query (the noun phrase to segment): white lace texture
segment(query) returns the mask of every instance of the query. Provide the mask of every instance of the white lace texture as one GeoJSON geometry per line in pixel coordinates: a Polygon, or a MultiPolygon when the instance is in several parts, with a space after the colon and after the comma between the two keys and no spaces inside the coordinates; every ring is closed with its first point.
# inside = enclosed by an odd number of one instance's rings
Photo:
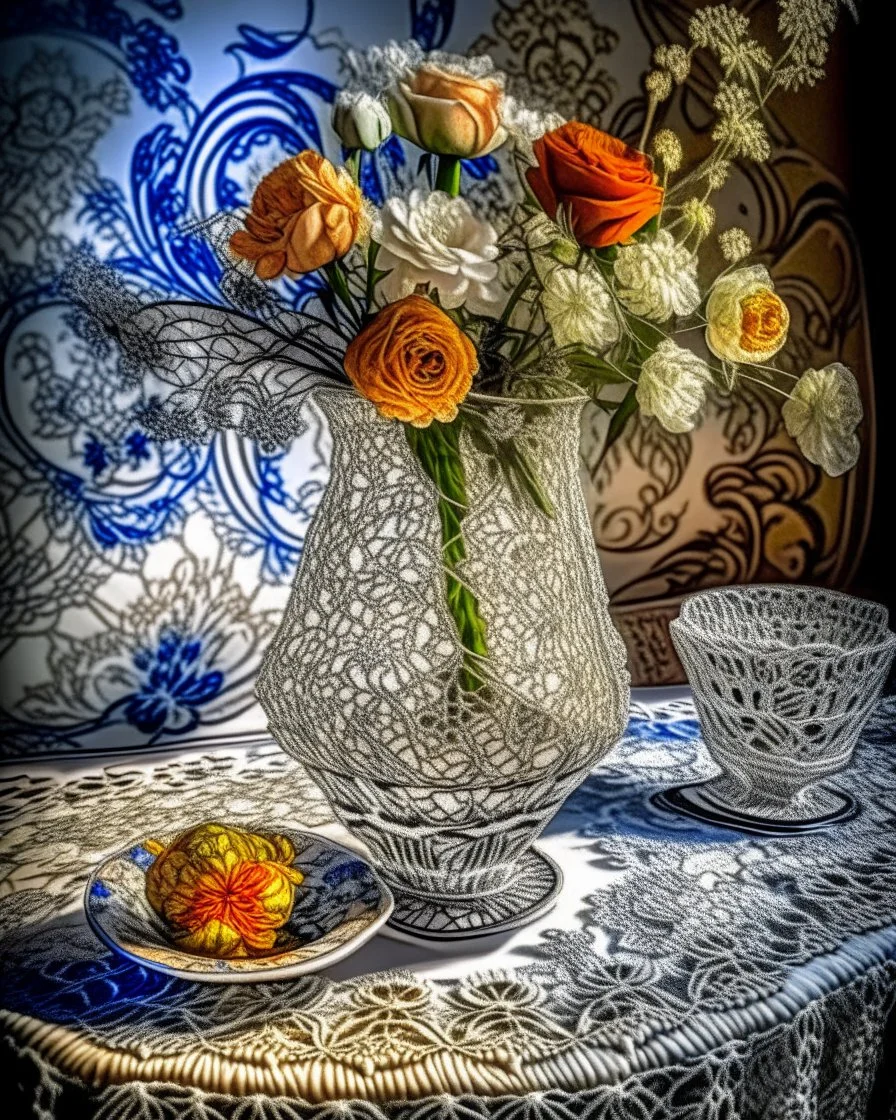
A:
{"type": "MultiPolygon", "coordinates": [[[[893,1068],[883,1060],[884,1031],[896,991],[896,838],[892,762],[896,706],[891,699],[869,723],[852,767],[837,779],[863,807],[858,817],[825,833],[761,840],[657,811],[649,799],[657,789],[710,774],[689,703],[667,704],[663,713],[635,708],[628,736],[567,801],[545,847],[566,867],[575,867],[556,913],[518,934],[510,951],[483,960],[469,954],[403,971],[356,972],[350,980],[308,975],[291,982],[232,987],[189,983],[153,974],[110,953],[85,929],[78,900],[94,863],[131,840],[212,816],[243,824],[331,826],[329,810],[301,767],[271,744],[221,749],[165,761],[133,760],[68,777],[7,773],[3,786],[2,1029],[14,1065],[9,1084],[41,1118],[92,1114],[105,1120],[174,1119],[371,1120],[627,1120],[640,1115],[665,1120],[844,1120],[864,1117],[876,1078],[893,1088],[893,1068]]],[[[363,950],[389,965],[388,942],[363,950]]]]}
{"type": "Polygon", "coordinates": [[[287,610],[266,657],[256,689],[280,745],[307,766],[350,831],[368,845],[389,883],[425,893],[468,895],[502,886],[517,859],[591,765],[612,746],[623,730],[629,693],[624,648],[609,619],[607,600],[578,481],[578,403],[528,409],[525,426],[516,437],[529,452],[557,511],[552,519],[509,488],[506,479],[464,434],[462,448],[470,510],[462,523],[468,556],[459,575],[474,592],[487,627],[487,688],[465,694],[458,686],[462,650],[446,605],[436,489],[416,462],[400,424],[382,419],[365,399],[342,393],[320,393],[318,399],[330,422],[334,443],[330,481],[312,526],[287,610]]]}
{"type": "Polygon", "coordinates": [[[685,600],[679,619],[671,624],[673,640],[692,685],[706,743],[723,773],[709,784],[708,791],[722,801],[752,815],[786,818],[826,809],[829,796],[816,784],[847,765],[862,729],[880,695],[896,646],[896,636],[888,630],[885,607],[836,592],[805,587],[771,585],[715,589],[685,600]]]}

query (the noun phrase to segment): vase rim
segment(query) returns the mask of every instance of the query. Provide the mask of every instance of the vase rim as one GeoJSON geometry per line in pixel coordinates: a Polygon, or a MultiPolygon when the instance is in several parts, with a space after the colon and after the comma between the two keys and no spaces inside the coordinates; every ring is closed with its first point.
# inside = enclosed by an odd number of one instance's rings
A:
{"type": "MultiPolygon", "coordinates": [[[[496,407],[504,406],[533,407],[583,405],[590,399],[586,393],[572,396],[536,398],[508,396],[497,396],[483,393],[469,392],[462,403],[483,404],[496,407]]],[[[313,388],[309,395],[315,398],[322,396],[348,396],[372,405],[371,401],[352,386],[335,383],[331,385],[321,385],[313,388]]]]}

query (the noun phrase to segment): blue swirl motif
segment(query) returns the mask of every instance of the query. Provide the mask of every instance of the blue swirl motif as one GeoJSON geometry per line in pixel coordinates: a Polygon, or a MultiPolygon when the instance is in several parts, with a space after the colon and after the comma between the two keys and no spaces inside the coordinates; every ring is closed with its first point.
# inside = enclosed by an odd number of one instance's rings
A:
{"type": "MultiPolygon", "coordinates": [[[[144,13],[132,14],[113,0],[21,0],[6,9],[3,36],[41,44],[0,91],[5,150],[0,185],[0,336],[5,354],[0,456],[9,506],[0,561],[7,586],[0,598],[1,658],[35,635],[49,642],[48,681],[27,687],[7,705],[2,728],[13,751],[26,754],[122,743],[100,733],[122,727],[136,745],[222,723],[252,706],[251,675],[277,617],[240,593],[233,573],[235,558],[254,558],[260,583],[283,587],[292,576],[322,484],[326,458],[315,442],[311,465],[288,462],[291,451],[272,455],[231,436],[219,436],[207,448],[155,441],[140,427],[139,386],[117,352],[70,303],[60,280],[61,264],[87,252],[114,266],[130,293],[227,305],[226,273],[201,223],[210,216],[246,204],[245,167],[324,143],[319,118],[337,92],[329,78],[284,64],[288,55],[311,42],[314,2],[308,0],[294,29],[270,31],[244,22],[224,50],[238,74],[201,106],[190,96],[191,66],[166,23],[184,16],[180,0],[143,0],[144,13]],[[128,109],[132,91],[145,108],[166,116],[136,140],[124,180],[102,174],[93,157],[96,144],[128,109]],[[195,583],[186,609],[151,569],[159,547],[178,540],[195,583]],[[220,547],[209,567],[194,554],[183,533],[196,513],[211,519],[220,547]],[[125,609],[103,597],[103,587],[121,571],[142,582],[142,598],[125,609]],[[79,73],[67,43],[98,53],[115,71],[103,82],[79,73]],[[101,626],[85,640],[67,634],[60,620],[70,605],[95,615],[101,626]]],[[[443,44],[453,19],[454,0],[411,0],[411,31],[426,48],[443,44]]],[[[393,139],[363,161],[364,188],[377,201],[407,168],[403,146],[393,139]]],[[[283,282],[273,297],[289,309],[303,306],[317,282],[283,282]]],[[[467,170],[477,176],[492,170],[480,160],[467,170]]]]}

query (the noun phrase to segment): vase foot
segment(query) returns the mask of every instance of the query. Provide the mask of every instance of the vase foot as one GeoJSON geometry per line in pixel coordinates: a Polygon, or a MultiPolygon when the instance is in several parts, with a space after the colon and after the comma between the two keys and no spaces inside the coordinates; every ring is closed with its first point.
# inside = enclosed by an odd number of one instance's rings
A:
{"type": "Polygon", "coordinates": [[[819,791],[823,796],[824,806],[820,813],[799,819],[782,819],[748,814],[713,799],[703,788],[707,784],[702,782],[679,786],[654,794],[651,798],[652,803],[665,811],[688,816],[706,823],[763,836],[781,836],[802,834],[817,831],[850,819],[858,813],[858,805],[847,793],[821,786],[819,791]]]}
{"type": "Polygon", "coordinates": [[[494,892],[478,896],[437,898],[414,893],[392,886],[396,906],[389,921],[381,931],[382,935],[414,943],[452,943],[502,934],[534,921],[552,908],[563,883],[562,871],[552,858],[532,846],[523,854],[510,881],[494,892]]]}

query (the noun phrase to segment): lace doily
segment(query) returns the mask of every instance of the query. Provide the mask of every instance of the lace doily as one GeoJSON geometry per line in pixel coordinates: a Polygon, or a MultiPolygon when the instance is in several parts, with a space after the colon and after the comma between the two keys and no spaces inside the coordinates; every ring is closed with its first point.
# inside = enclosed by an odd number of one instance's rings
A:
{"type": "Polygon", "coordinates": [[[3,778],[3,1035],[34,1115],[70,1115],[76,1103],[107,1119],[179,1116],[439,1120],[443,1118],[723,1117],[727,1120],[860,1117],[893,1086],[881,1064],[884,1028],[896,994],[896,828],[894,757],[896,703],[883,703],[840,782],[861,804],[859,817],[826,833],[782,839],[751,838],[666,815],[649,803],[655,790],[711,772],[688,701],[634,710],[628,736],[568,801],[541,843],[566,871],[567,885],[555,911],[485,957],[414,959],[415,950],[379,939],[329,974],[246,988],[190,984],[145,971],[106,952],[83,925],[79,893],[94,862],[136,836],[212,816],[332,829],[325,804],[299,765],[267,743],[65,774],[45,767],[3,778]]]}

